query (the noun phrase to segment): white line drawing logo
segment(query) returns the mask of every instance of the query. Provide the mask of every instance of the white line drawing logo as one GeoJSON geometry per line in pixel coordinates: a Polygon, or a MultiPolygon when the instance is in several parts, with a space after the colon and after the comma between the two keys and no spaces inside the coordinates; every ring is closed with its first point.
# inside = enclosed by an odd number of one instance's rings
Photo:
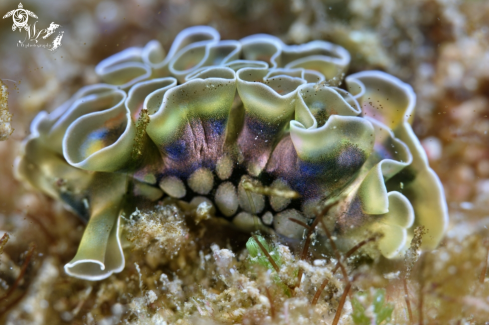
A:
{"type": "Polygon", "coordinates": [[[42,34],[42,39],[46,39],[54,33],[56,29],[61,26],[52,22],[47,29],[36,30],[37,19],[32,25],[28,24],[29,17],[38,18],[36,14],[31,11],[24,9],[22,3],[19,3],[18,8],[10,11],[2,17],[4,19],[12,16],[13,20],[12,30],[14,31],[18,30],[20,33],[23,29],[27,32],[24,41],[19,40],[17,46],[26,47],[42,47],[47,48],[52,52],[61,46],[61,42],[64,31],[59,31],[55,39],[50,43],[39,43],[39,38],[42,34]]]}

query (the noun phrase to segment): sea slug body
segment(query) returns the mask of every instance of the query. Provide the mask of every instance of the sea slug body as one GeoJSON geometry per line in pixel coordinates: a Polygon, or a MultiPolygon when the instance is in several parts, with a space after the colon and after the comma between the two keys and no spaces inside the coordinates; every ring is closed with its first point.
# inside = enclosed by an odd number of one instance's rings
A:
{"type": "Polygon", "coordinates": [[[338,202],[329,213],[336,218],[335,233],[351,237],[361,228],[384,233],[379,243],[380,252],[387,258],[396,258],[409,247],[414,228],[421,225],[429,231],[422,245],[427,249],[436,248],[447,226],[447,210],[443,189],[435,173],[429,168],[426,156],[409,123],[414,112],[415,95],[411,87],[392,76],[380,71],[365,71],[344,77],[350,61],[350,54],[341,47],[321,40],[290,47],[274,36],[259,34],[240,39],[221,41],[219,33],[211,27],[197,26],[182,30],[166,55],[159,42],[152,41],[142,48],[129,48],[102,61],[95,70],[104,83],[83,87],[69,100],[51,113],[41,112],[32,123],[31,134],[25,141],[23,154],[17,159],[16,170],[19,178],[63,203],[88,222],[76,256],[64,268],[69,275],[98,281],[124,269],[124,258],[119,237],[120,213],[142,200],[157,201],[165,195],[188,202],[203,202],[218,216],[247,231],[257,228],[291,238],[301,239],[304,229],[289,218],[308,223],[314,216],[313,209],[334,199],[338,202]]]}

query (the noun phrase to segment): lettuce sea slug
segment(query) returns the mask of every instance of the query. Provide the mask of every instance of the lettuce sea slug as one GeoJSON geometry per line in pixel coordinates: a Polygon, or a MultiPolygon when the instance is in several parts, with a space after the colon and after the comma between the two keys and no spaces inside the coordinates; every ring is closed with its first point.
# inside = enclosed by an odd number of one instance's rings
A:
{"type": "Polygon", "coordinates": [[[361,229],[384,233],[378,244],[381,254],[388,258],[399,256],[408,248],[416,226],[424,226],[428,232],[422,243],[425,249],[437,247],[447,225],[447,210],[443,189],[409,123],[414,113],[415,95],[411,87],[392,76],[380,71],[365,71],[345,77],[350,60],[350,54],[342,47],[321,40],[290,47],[274,36],[259,34],[238,40],[221,40],[218,32],[208,26],[195,26],[184,30],[178,35],[167,54],[158,41],[151,41],[144,47],[129,48],[104,60],[97,65],[96,72],[104,83],[83,87],[69,100],[51,113],[41,112],[34,120],[22,154],[17,160],[16,171],[20,179],[59,201],[88,222],[76,256],[64,268],[69,275],[97,281],[123,269],[124,261],[119,232],[122,210],[131,213],[140,201],[156,201],[166,196],[187,202],[206,205],[215,216],[224,218],[244,231],[274,232],[283,237],[301,240],[304,229],[290,218],[309,224],[315,216],[315,211],[329,202],[337,202],[328,213],[335,221],[334,231],[337,236],[354,236],[361,229]]]}

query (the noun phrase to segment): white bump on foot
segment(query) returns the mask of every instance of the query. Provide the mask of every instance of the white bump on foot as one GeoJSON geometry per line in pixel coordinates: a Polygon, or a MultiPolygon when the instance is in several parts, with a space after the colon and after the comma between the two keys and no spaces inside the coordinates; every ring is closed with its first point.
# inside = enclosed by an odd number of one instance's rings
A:
{"type": "Polygon", "coordinates": [[[187,181],[190,188],[195,192],[202,195],[206,195],[212,190],[214,178],[212,173],[209,169],[205,168],[199,168],[193,172],[190,176],[187,181]]]}
{"type": "Polygon", "coordinates": [[[186,194],[186,189],[184,184],[182,180],[181,181],[178,177],[172,176],[167,176],[160,180],[159,187],[168,195],[174,198],[183,198],[186,194]]]}
{"type": "Polygon", "coordinates": [[[232,175],[233,169],[233,161],[230,157],[226,156],[222,156],[218,161],[216,167],[216,173],[218,177],[222,180],[226,180],[227,179],[232,175]]]}
{"type": "Polygon", "coordinates": [[[235,186],[230,182],[226,182],[219,185],[216,192],[214,201],[219,209],[225,216],[229,217],[235,214],[238,208],[239,204],[235,186]]]}
{"type": "Polygon", "coordinates": [[[302,226],[290,220],[289,217],[303,222],[307,224],[307,219],[298,211],[294,209],[289,209],[275,215],[273,222],[274,227],[277,233],[290,238],[294,238],[298,239],[302,238],[305,228],[302,226]]]}
{"type": "MultiPolygon", "coordinates": [[[[274,210],[278,212],[283,210],[290,204],[291,200],[290,198],[286,198],[281,196],[276,196],[272,195],[270,198],[270,204],[274,210]]],[[[286,181],[279,179],[275,179],[272,183],[270,187],[279,190],[291,191],[291,189],[288,185],[286,181]]]]}
{"type": "Polygon", "coordinates": [[[245,190],[243,186],[243,181],[250,182],[253,186],[260,187],[263,185],[259,181],[252,178],[250,176],[244,175],[242,177],[238,187],[238,198],[240,207],[247,212],[254,214],[260,213],[264,208],[265,204],[265,200],[264,195],[245,190]]]}
{"type": "Polygon", "coordinates": [[[271,225],[273,222],[273,214],[269,211],[267,211],[267,213],[266,211],[264,215],[263,213],[262,219],[263,223],[267,225],[271,225]]]}
{"type": "Polygon", "coordinates": [[[247,231],[252,232],[252,231],[261,230],[267,233],[271,230],[270,229],[262,224],[261,220],[257,217],[250,214],[246,212],[240,212],[233,220],[233,224],[243,231],[247,231]]]}

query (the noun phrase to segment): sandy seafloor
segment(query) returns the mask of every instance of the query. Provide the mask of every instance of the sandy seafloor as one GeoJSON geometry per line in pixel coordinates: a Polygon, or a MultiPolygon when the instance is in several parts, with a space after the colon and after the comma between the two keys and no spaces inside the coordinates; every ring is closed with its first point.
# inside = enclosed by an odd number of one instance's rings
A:
{"type": "MultiPolygon", "coordinates": [[[[224,39],[238,39],[254,33],[270,33],[291,44],[323,39],[342,45],[353,55],[348,73],[372,69],[389,72],[413,86],[417,94],[416,114],[413,127],[426,150],[432,167],[438,174],[444,186],[450,214],[450,225],[444,240],[436,251],[423,253],[418,260],[384,265],[384,261],[362,262],[361,258],[346,265],[355,280],[341,312],[340,324],[377,324],[379,313],[371,299],[385,287],[385,301],[380,310],[392,308],[390,324],[434,324],[486,324],[489,320],[489,283],[483,268],[487,260],[489,215],[489,21],[489,2],[482,0],[419,0],[405,1],[383,0],[305,0],[277,1],[247,0],[94,1],[23,1],[25,8],[37,13],[40,25],[55,21],[64,31],[62,46],[53,52],[40,48],[16,47],[20,34],[11,30],[11,18],[0,20],[0,77],[9,90],[9,106],[15,131],[8,140],[0,142],[0,235],[9,234],[0,262],[0,323],[12,324],[332,324],[346,284],[331,275],[332,263],[298,263],[296,253],[283,246],[277,246],[283,257],[282,282],[290,281],[299,266],[307,274],[301,287],[291,294],[285,291],[267,270],[249,261],[244,245],[249,235],[237,233],[230,236],[230,230],[211,221],[197,225],[171,204],[142,216],[139,222],[125,227],[132,241],[126,249],[126,269],[104,281],[90,282],[67,277],[62,266],[73,257],[84,228],[83,223],[43,194],[27,188],[13,177],[12,167],[33,118],[41,110],[51,111],[82,86],[98,82],[93,68],[100,60],[127,47],[143,45],[155,37],[168,49],[175,35],[185,27],[202,24],[216,28],[224,39]],[[328,276],[331,280],[315,307],[310,303],[318,286],[328,276]],[[404,289],[400,275],[412,261],[413,269],[404,289]],[[354,299],[366,310],[352,318],[354,299]],[[18,277],[16,290],[9,290],[18,277]],[[232,266],[238,271],[230,275],[232,266]]],[[[0,15],[18,7],[17,1],[0,1],[0,15]]]]}

